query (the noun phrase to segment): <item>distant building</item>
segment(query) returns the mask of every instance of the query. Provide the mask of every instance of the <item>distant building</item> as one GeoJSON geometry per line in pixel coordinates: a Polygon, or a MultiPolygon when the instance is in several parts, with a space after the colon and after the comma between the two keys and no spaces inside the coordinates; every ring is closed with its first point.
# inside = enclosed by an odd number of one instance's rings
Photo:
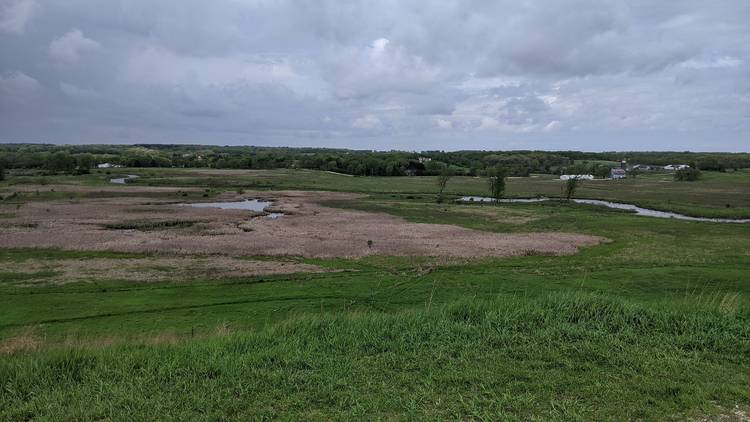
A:
{"type": "Polygon", "coordinates": [[[593,180],[594,176],[590,174],[582,174],[580,175],[562,175],[560,176],[560,180],[567,180],[575,178],[575,179],[584,180],[593,180]]]}
{"type": "Polygon", "coordinates": [[[685,164],[672,164],[663,167],[664,170],[673,171],[684,169],[689,167],[689,165],[685,164]]]}
{"type": "Polygon", "coordinates": [[[108,163],[109,162],[105,163],[102,163],[97,165],[97,168],[101,169],[116,168],[120,168],[124,166],[116,164],[108,163]]]}
{"type": "Polygon", "coordinates": [[[649,165],[640,164],[636,164],[631,167],[632,170],[645,171],[645,172],[652,171],[659,169],[659,167],[657,167],[649,165]]]}
{"type": "Polygon", "coordinates": [[[626,172],[624,169],[620,168],[612,168],[610,171],[610,178],[613,179],[622,179],[626,178],[626,172]]]}
{"type": "Polygon", "coordinates": [[[430,162],[432,159],[428,157],[418,157],[418,161],[421,163],[423,163],[430,162]]]}

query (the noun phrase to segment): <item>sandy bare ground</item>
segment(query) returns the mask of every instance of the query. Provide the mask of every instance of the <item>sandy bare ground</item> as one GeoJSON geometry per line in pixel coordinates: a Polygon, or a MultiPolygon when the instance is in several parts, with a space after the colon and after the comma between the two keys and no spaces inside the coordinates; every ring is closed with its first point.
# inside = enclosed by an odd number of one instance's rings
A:
{"type": "Polygon", "coordinates": [[[579,247],[599,244],[604,238],[570,233],[499,234],[467,229],[450,225],[410,223],[392,215],[329,208],[317,204],[320,200],[357,198],[356,194],[324,192],[283,191],[236,194],[224,194],[223,200],[238,200],[248,198],[266,198],[274,201],[274,210],[286,213],[284,217],[273,220],[248,211],[196,208],[176,205],[174,197],[166,199],[127,197],[48,202],[31,202],[14,211],[16,218],[4,219],[0,229],[0,247],[59,247],[68,249],[177,254],[207,254],[324,257],[360,257],[370,255],[472,257],[536,254],[565,255],[575,253],[579,247]],[[107,229],[106,224],[162,222],[168,221],[189,222],[190,226],[157,230],[107,229]]]}

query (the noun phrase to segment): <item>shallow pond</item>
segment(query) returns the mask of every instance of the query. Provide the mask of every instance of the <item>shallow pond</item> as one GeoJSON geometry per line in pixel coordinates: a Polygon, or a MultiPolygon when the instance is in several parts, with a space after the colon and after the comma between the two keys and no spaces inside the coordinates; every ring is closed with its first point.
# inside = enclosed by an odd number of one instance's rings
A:
{"type": "MultiPolygon", "coordinates": [[[[265,208],[271,206],[273,202],[267,201],[263,201],[256,199],[251,200],[238,201],[224,202],[208,202],[185,204],[180,205],[201,208],[215,208],[231,210],[246,210],[258,212],[264,212],[265,208]]],[[[283,216],[283,213],[267,213],[265,217],[272,219],[275,219],[283,216]]]]}
{"type": "Polygon", "coordinates": [[[248,210],[262,212],[267,207],[272,205],[272,202],[262,201],[255,199],[250,200],[227,202],[212,202],[184,204],[183,205],[199,208],[215,208],[237,210],[248,210]]]}
{"type": "Polygon", "coordinates": [[[135,179],[139,177],[138,175],[127,175],[126,177],[118,178],[114,178],[110,179],[110,183],[119,184],[126,184],[126,180],[129,179],[135,179]]]}
{"type": "MultiPolygon", "coordinates": [[[[677,213],[660,211],[639,207],[633,204],[613,202],[609,201],[589,199],[572,199],[574,203],[604,206],[610,208],[632,211],[637,215],[660,218],[672,218],[681,220],[724,223],[750,223],[750,219],[706,218],[708,217],[693,217],[677,213]]],[[[548,201],[551,199],[542,197],[540,198],[530,198],[500,199],[499,202],[504,203],[534,203],[548,201]]],[[[457,201],[464,202],[493,202],[494,198],[485,197],[470,196],[461,198],[457,201]]]]}

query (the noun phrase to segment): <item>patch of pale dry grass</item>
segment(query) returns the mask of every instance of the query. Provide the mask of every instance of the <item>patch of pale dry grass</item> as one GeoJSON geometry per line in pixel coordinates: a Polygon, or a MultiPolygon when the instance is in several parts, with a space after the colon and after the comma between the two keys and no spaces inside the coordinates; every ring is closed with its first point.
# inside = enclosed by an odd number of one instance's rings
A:
{"type": "Polygon", "coordinates": [[[57,247],[82,250],[104,250],[140,253],[254,255],[321,257],[360,257],[372,255],[473,257],[490,256],[512,256],[525,254],[566,255],[575,253],[579,247],[594,245],[604,240],[599,237],[568,233],[529,233],[503,234],[468,229],[450,225],[409,223],[401,218],[386,214],[329,208],[319,205],[319,201],[356,198],[360,195],[346,193],[285,191],[272,193],[267,192],[239,195],[226,193],[211,201],[259,198],[274,201],[273,211],[285,213],[284,217],[272,220],[247,211],[176,206],[172,201],[130,197],[126,198],[86,199],[79,202],[27,203],[17,211],[16,220],[38,225],[34,227],[15,227],[3,230],[0,247],[57,247]],[[138,223],[169,220],[205,221],[194,226],[147,232],[132,230],[104,230],[102,226],[134,221],[130,209],[139,208],[138,223]],[[153,212],[144,212],[149,207],[153,212]]]}
{"type": "Polygon", "coordinates": [[[697,422],[750,422],[750,406],[741,406],[737,405],[732,408],[721,407],[717,407],[717,413],[709,416],[703,415],[689,419],[690,421],[697,422]]]}
{"type": "Polygon", "coordinates": [[[7,355],[22,352],[28,352],[40,349],[44,345],[44,340],[36,334],[35,329],[30,327],[26,327],[18,334],[12,337],[4,339],[0,339],[0,355],[7,355]]]}
{"type": "Polygon", "coordinates": [[[326,271],[323,267],[298,262],[238,259],[225,256],[198,256],[194,257],[156,257],[132,259],[107,259],[103,258],[89,259],[39,260],[26,260],[22,262],[8,262],[3,271],[30,274],[46,271],[54,271],[55,275],[51,277],[47,275],[37,280],[29,279],[25,282],[35,282],[42,281],[59,284],[83,281],[108,280],[120,280],[144,282],[169,281],[187,281],[199,279],[207,280],[264,275],[302,273],[314,273],[326,271]]]}
{"type": "Polygon", "coordinates": [[[58,339],[51,339],[38,335],[36,327],[24,327],[17,335],[4,339],[0,339],[0,356],[24,353],[37,352],[52,349],[101,349],[125,344],[132,345],[160,345],[167,344],[171,345],[194,340],[229,336],[239,331],[228,323],[224,322],[212,327],[197,327],[185,332],[163,331],[153,333],[124,336],[110,336],[112,335],[94,337],[71,332],[66,337],[58,339]]]}

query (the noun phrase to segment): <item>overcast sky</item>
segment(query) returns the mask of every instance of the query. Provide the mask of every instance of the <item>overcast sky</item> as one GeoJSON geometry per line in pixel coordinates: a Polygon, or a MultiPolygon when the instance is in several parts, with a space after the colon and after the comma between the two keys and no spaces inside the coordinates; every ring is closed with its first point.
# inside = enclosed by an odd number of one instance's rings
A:
{"type": "Polygon", "coordinates": [[[0,142],[109,143],[191,143],[343,147],[369,149],[525,149],[750,151],[750,0],[546,0],[332,1],[212,0],[0,0],[0,142]]]}

